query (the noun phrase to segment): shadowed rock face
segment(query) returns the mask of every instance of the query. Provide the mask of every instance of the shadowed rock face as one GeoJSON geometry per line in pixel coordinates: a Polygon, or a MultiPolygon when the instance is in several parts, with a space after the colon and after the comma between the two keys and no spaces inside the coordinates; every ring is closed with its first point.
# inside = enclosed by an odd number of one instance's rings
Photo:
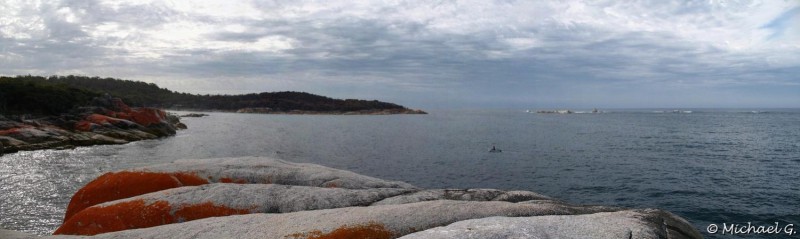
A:
{"type": "MultiPolygon", "coordinates": [[[[420,189],[406,183],[387,181],[318,165],[293,163],[269,158],[245,157],[178,161],[171,163],[108,173],[95,179],[73,196],[65,222],[55,234],[92,235],[96,238],[396,238],[406,236],[410,238],[504,238],[515,236],[549,238],[701,238],[700,234],[683,219],[667,212],[653,209],[627,209],[614,207],[573,205],[527,191],[506,191],[490,189],[420,189]]],[[[58,235],[52,238],[69,237],[58,235]]]]}

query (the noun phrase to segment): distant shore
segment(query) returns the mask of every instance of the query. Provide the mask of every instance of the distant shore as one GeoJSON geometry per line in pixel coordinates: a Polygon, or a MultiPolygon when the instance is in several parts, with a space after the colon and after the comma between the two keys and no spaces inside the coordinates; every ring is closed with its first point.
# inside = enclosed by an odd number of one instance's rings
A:
{"type": "Polygon", "coordinates": [[[384,109],[370,110],[348,111],[309,111],[303,110],[281,111],[275,111],[256,108],[246,108],[235,111],[238,113],[249,113],[272,114],[282,114],[305,115],[311,115],[309,114],[318,115],[381,115],[404,114],[428,114],[425,112],[420,110],[404,109],[384,109]]]}
{"type": "Polygon", "coordinates": [[[118,98],[105,97],[95,99],[96,106],[84,107],[74,112],[58,115],[37,117],[22,115],[7,118],[0,115],[0,154],[45,149],[68,149],[80,146],[86,146],[116,144],[124,144],[129,142],[171,136],[176,134],[176,130],[185,129],[186,125],[180,122],[180,117],[166,113],[166,111],[160,109],[143,107],[129,107],[118,98]]]}
{"type": "Polygon", "coordinates": [[[283,111],[273,110],[266,108],[245,108],[234,111],[224,110],[215,110],[193,109],[172,108],[167,110],[171,111],[194,112],[218,112],[235,113],[258,114],[268,114],[291,115],[386,115],[409,114],[429,114],[423,110],[407,109],[406,108],[400,109],[381,109],[369,110],[347,111],[319,111],[297,110],[283,111]]]}

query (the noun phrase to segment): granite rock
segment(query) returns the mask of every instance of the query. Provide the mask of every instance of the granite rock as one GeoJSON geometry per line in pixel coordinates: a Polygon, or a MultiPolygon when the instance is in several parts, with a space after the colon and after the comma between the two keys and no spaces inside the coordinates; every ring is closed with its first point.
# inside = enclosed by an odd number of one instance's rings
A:
{"type": "Polygon", "coordinates": [[[415,189],[390,188],[356,189],[330,188],[268,184],[242,184],[217,183],[205,185],[175,188],[99,204],[82,210],[65,222],[54,234],[94,235],[100,233],[157,226],[166,224],[177,223],[211,217],[258,213],[279,213],[369,205],[374,202],[385,198],[410,192],[415,189]],[[137,213],[132,214],[129,212],[147,212],[148,217],[139,217],[137,213]]]}
{"type": "Polygon", "coordinates": [[[573,215],[555,215],[531,217],[493,217],[460,221],[446,226],[433,228],[401,237],[403,239],[493,239],[516,238],[564,238],[568,239],[599,238],[702,238],[702,236],[684,220],[665,211],[650,209],[637,209],[589,214],[573,215]]]}
{"type": "Polygon", "coordinates": [[[50,116],[34,119],[28,119],[24,116],[20,116],[15,119],[0,118],[0,140],[4,147],[4,152],[9,153],[24,150],[57,149],[73,148],[77,146],[112,144],[123,144],[133,141],[149,139],[174,135],[180,123],[176,121],[177,117],[170,118],[163,110],[151,108],[141,108],[129,107],[117,98],[99,97],[93,101],[98,106],[84,107],[76,110],[72,113],[56,116],[50,116]]]}
{"type": "Polygon", "coordinates": [[[212,183],[273,184],[333,188],[363,189],[378,188],[391,188],[412,189],[416,188],[408,183],[387,181],[357,174],[347,171],[311,164],[293,163],[275,159],[256,157],[244,157],[242,158],[225,158],[194,160],[179,160],[175,162],[107,173],[90,182],[76,193],[72,198],[66,212],[65,221],[78,212],[86,208],[102,203],[168,189],[186,186],[194,186],[212,183]]]}
{"type": "MultiPolygon", "coordinates": [[[[702,238],[699,232],[683,219],[668,212],[656,209],[634,209],[606,206],[571,204],[528,191],[506,191],[491,189],[421,189],[402,182],[388,181],[312,164],[294,163],[263,157],[177,160],[169,163],[107,173],[92,181],[74,195],[64,223],[56,233],[89,235],[93,238],[302,238],[311,239],[334,238],[620,238],[702,238]]],[[[46,238],[75,238],[67,235],[54,235],[46,238]]]]}

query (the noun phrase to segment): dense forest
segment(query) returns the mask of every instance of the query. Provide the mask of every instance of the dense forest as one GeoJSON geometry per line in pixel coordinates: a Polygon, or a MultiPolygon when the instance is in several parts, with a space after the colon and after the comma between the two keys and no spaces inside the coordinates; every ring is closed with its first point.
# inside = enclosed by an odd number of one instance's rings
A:
{"type": "Polygon", "coordinates": [[[93,97],[100,96],[99,93],[72,87],[62,84],[40,84],[32,81],[28,81],[17,78],[0,77],[0,115],[5,114],[24,114],[47,115],[55,115],[66,112],[76,107],[87,105],[93,97]]]}
{"type": "Polygon", "coordinates": [[[348,99],[342,100],[301,92],[281,92],[235,95],[199,95],[177,92],[162,88],[153,83],[107,78],[79,76],[55,76],[45,77],[29,76],[0,77],[0,113],[9,114],[19,113],[56,114],[64,112],[72,108],[87,104],[93,97],[107,94],[118,97],[131,106],[142,106],[179,109],[210,110],[233,111],[244,108],[268,108],[278,112],[286,112],[294,110],[326,112],[335,111],[341,112],[367,110],[406,109],[402,106],[386,102],[348,99]]]}

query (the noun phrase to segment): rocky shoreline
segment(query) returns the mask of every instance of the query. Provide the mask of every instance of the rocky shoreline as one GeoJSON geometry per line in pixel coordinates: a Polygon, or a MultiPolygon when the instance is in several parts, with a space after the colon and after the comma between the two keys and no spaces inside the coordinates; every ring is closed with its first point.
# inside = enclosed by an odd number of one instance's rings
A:
{"type": "Polygon", "coordinates": [[[118,98],[104,97],[99,97],[94,100],[92,106],[76,109],[72,113],[55,116],[36,117],[26,116],[4,117],[0,115],[0,154],[21,151],[47,149],[67,149],[79,146],[85,146],[111,144],[122,144],[134,141],[170,136],[175,134],[177,129],[185,129],[186,125],[179,121],[179,117],[167,114],[164,110],[144,107],[139,108],[128,106],[118,98]]]}
{"type": "Polygon", "coordinates": [[[100,238],[301,238],[311,239],[332,238],[621,238],[702,238],[699,232],[679,216],[657,209],[635,209],[605,206],[571,204],[529,191],[508,191],[492,189],[423,189],[403,182],[388,181],[312,164],[293,163],[265,157],[245,157],[174,161],[169,163],[106,173],[92,181],[75,193],[68,207],[63,225],[51,236],[41,237],[0,229],[0,238],[74,238],[78,235],[100,238]]]}

